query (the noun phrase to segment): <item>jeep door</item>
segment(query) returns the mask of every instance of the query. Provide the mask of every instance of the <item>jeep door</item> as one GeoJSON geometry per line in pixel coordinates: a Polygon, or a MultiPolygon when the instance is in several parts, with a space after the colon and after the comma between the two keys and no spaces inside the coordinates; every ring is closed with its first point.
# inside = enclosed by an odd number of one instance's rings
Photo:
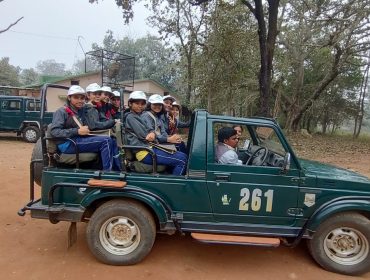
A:
{"type": "Polygon", "coordinates": [[[8,98],[6,99],[2,99],[1,102],[1,129],[8,130],[18,130],[23,122],[24,114],[22,106],[22,100],[18,98],[8,98]]]}
{"type": "MultiPolygon", "coordinates": [[[[260,231],[263,224],[270,228],[279,231],[287,229],[295,223],[297,208],[297,200],[299,177],[299,170],[292,161],[290,170],[285,173],[281,172],[285,153],[288,152],[289,147],[284,140],[276,137],[279,141],[283,141],[280,148],[284,149],[281,156],[277,156],[270,160],[275,160],[276,166],[257,166],[230,164],[221,164],[216,162],[215,147],[217,143],[217,133],[220,128],[226,126],[232,126],[233,124],[228,122],[209,120],[208,126],[207,161],[207,176],[209,192],[215,220],[219,222],[238,224],[238,226],[243,226],[248,227],[252,230],[260,231]]],[[[261,125],[257,125],[249,123],[238,123],[244,127],[244,134],[246,138],[246,143],[250,142],[254,146],[262,145],[255,135],[250,134],[258,127],[265,128],[261,125]]],[[[272,132],[276,134],[274,127],[268,127],[272,132]]]]}

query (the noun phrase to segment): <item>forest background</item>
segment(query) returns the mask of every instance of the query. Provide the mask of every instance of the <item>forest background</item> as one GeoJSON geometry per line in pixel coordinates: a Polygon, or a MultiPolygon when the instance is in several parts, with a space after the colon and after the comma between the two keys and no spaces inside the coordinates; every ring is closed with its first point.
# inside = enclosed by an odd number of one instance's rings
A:
{"type": "MultiPolygon", "coordinates": [[[[151,0],[145,2],[152,15],[146,21],[159,32],[159,36],[148,35],[137,39],[126,37],[118,40],[112,31],[108,30],[102,44],[92,44],[91,49],[102,48],[135,56],[136,60],[135,77],[154,79],[171,89],[182,98],[181,103],[190,108],[205,108],[211,113],[245,117],[257,115],[275,117],[285,130],[294,131],[305,129],[309,132],[334,133],[340,131],[347,131],[356,137],[370,133],[370,111],[368,87],[368,78],[370,63],[370,0],[324,0],[264,1],[260,0],[222,1],[151,0]],[[263,70],[264,62],[267,66],[267,91],[261,81],[264,77],[263,70]]],[[[0,84],[10,86],[24,86],[39,82],[41,75],[65,75],[78,74],[84,72],[83,61],[77,61],[71,69],[66,69],[65,63],[52,60],[39,61],[34,68],[24,69],[9,63],[9,57],[1,57],[0,62],[0,84]]],[[[132,8],[138,0],[115,0],[123,12],[123,24],[129,22],[134,16],[132,8]]]]}

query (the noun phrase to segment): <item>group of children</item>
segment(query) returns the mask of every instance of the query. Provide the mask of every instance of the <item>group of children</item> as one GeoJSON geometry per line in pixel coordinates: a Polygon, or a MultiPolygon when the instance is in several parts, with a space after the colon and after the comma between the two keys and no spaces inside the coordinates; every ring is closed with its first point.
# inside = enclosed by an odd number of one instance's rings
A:
{"type": "MultiPolygon", "coordinates": [[[[63,153],[70,154],[88,152],[100,153],[103,170],[108,171],[113,170],[122,171],[120,152],[115,138],[107,135],[95,135],[92,131],[110,129],[120,120],[120,93],[106,86],[101,87],[94,83],[86,87],[86,92],[82,87],[75,85],[71,86],[68,91],[66,104],[54,113],[50,130],[51,136],[56,138],[59,150],[63,153]],[[73,142],[65,139],[70,138],[73,142]]],[[[157,94],[150,96],[148,100],[144,92],[140,91],[135,91],[130,94],[128,101],[128,107],[123,113],[123,125],[125,133],[125,144],[152,148],[156,156],[158,164],[168,166],[174,175],[183,175],[186,169],[187,157],[185,144],[177,133],[177,129],[181,127],[187,127],[189,123],[183,123],[178,120],[180,107],[172,96],[163,97],[157,94]],[[156,146],[165,143],[170,143],[175,145],[177,149],[169,152],[156,146]]],[[[152,155],[146,150],[136,149],[135,153],[136,159],[146,164],[153,164],[152,155]]]]}
{"type": "MultiPolygon", "coordinates": [[[[176,114],[172,110],[175,99],[170,96],[163,97],[157,94],[150,96],[148,100],[144,92],[140,91],[135,91],[130,94],[128,102],[129,109],[125,113],[124,118],[125,136],[127,144],[137,146],[151,147],[156,155],[158,164],[169,166],[172,170],[172,175],[183,175],[186,170],[187,158],[185,145],[180,136],[177,132],[177,128],[189,126],[181,122],[176,118],[176,114]],[[170,153],[164,149],[160,149],[158,145],[153,145],[153,143],[163,144],[168,143],[174,144],[178,149],[170,153]]],[[[137,160],[147,164],[152,164],[153,160],[151,155],[148,151],[139,149],[135,152],[137,160]]]]}

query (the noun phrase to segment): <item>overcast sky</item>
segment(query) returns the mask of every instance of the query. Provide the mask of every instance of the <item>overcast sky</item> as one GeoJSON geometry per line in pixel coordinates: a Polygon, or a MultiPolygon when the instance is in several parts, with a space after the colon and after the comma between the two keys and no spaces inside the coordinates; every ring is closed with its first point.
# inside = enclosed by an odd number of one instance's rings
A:
{"type": "Polygon", "coordinates": [[[54,59],[60,63],[66,64],[67,68],[71,67],[76,60],[84,58],[83,53],[77,41],[78,36],[85,38],[80,40],[85,51],[90,51],[92,42],[101,43],[107,30],[112,30],[117,38],[128,36],[135,38],[143,37],[148,33],[155,34],[155,31],[145,24],[145,20],[149,13],[142,5],[136,5],[134,19],[128,26],[124,24],[121,11],[116,5],[114,0],[100,0],[98,4],[90,4],[88,0],[5,0],[0,3],[0,30],[6,28],[11,23],[15,22],[20,17],[24,15],[24,19],[5,33],[0,34],[0,57],[10,57],[10,64],[24,68],[34,68],[39,60],[54,59]]]}

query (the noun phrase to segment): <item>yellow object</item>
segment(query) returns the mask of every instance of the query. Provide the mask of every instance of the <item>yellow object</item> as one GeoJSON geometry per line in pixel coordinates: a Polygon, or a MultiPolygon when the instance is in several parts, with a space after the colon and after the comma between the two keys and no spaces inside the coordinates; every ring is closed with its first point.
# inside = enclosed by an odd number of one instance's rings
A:
{"type": "Polygon", "coordinates": [[[149,152],[144,150],[137,152],[136,155],[137,160],[140,161],[144,159],[146,157],[149,152]]]}

